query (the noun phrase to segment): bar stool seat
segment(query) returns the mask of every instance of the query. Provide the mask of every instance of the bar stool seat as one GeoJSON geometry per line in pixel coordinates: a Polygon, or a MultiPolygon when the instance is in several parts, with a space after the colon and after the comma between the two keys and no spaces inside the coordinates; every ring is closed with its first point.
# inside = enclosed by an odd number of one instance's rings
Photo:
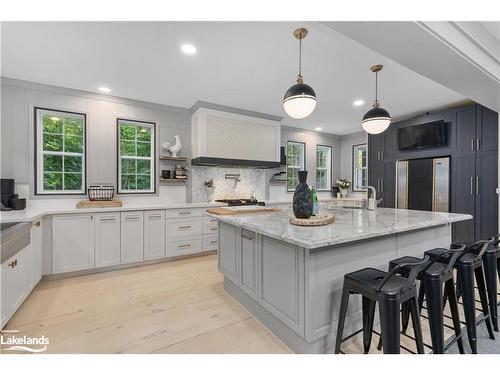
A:
{"type": "MultiPolygon", "coordinates": [[[[358,270],[348,274],[345,277],[349,279],[353,285],[357,285],[361,288],[363,288],[365,292],[373,292],[372,296],[378,293],[376,290],[378,285],[382,279],[387,276],[387,272],[373,268],[363,268],[365,269],[358,270]]],[[[407,279],[396,275],[389,279],[382,287],[380,291],[389,295],[401,293],[405,293],[403,290],[407,282],[407,279]]],[[[416,258],[419,262],[422,259],[416,258]]],[[[410,293],[411,289],[408,290],[410,293]]],[[[412,288],[412,286],[408,287],[412,288]]]]}
{"type": "Polygon", "coordinates": [[[335,349],[335,353],[340,353],[341,344],[343,340],[343,333],[350,294],[360,294],[362,298],[363,332],[363,340],[364,352],[368,353],[371,343],[376,304],[378,303],[381,328],[381,340],[384,353],[400,353],[400,311],[402,304],[408,302],[409,309],[416,337],[417,353],[424,353],[422,333],[417,307],[415,279],[421,268],[428,263],[429,257],[427,256],[414,262],[399,265],[390,272],[386,272],[375,268],[365,268],[346,274],[344,278],[335,349]],[[402,267],[408,267],[409,271],[407,278],[399,276],[395,273],[402,267]]]}

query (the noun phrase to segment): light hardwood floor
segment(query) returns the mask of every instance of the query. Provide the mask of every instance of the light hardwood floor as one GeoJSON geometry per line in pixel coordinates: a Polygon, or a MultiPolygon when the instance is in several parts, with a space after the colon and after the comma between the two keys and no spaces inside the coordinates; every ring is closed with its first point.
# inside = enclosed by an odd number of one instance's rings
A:
{"type": "MultiPolygon", "coordinates": [[[[290,349],[256,319],[223,289],[223,276],[218,272],[216,254],[116,271],[52,281],[41,281],[5,328],[19,330],[18,334],[33,337],[44,335],[51,340],[46,353],[268,353],[293,353],[290,349]]],[[[342,350],[347,353],[362,353],[361,334],[343,344],[342,350]]],[[[402,345],[414,351],[416,344],[405,336],[401,336],[402,345]]],[[[428,321],[422,320],[425,342],[430,344],[428,321]]],[[[376,348],[378,336],[374,335],[371,353],[380,353],[376,348]]],[[[445,337],[451,336],[453,331],[445,327],[445,337]]],[[[413,335],[410,327],[408,335],[413,335]]]]}
{"type": "Polygon", "coordinates": [[[253,317],[223,289],[223,277],[217,270],[217,255],[200,257],[68,279],[41,282],[32,293],[5,328],[19,330],[18,334],[35,337],[44,335],[50,339],[47,353],[291,353],[290,349],[253,317]]]}

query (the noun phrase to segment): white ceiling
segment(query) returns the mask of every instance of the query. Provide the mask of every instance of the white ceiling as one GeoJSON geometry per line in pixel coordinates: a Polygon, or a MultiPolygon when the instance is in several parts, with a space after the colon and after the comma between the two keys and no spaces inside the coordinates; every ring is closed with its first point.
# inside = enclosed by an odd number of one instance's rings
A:
{"type": "Polygon", "coordinates": [[[380,103],[396,118],[406,117],[461,101],[464,97],[410,70],[319,23],[258,22],[84,22],[47,22],[43,23],[2,23],[2,42],[1,72],[2,76],[95,92],[99,86],[111,87],[111,95],[188,108],[199,100],[276,115],[284,117],[282,124],[308,129],[322,126],[324,133],[345,134],[361,131],[360,121],[363,114],[370,108],[374,89],[374,77],[368,68],[374,64],[383,63],[384,67],[379,80],[380,103]],[[307,119],[295,120],[287,117],[282,108],[283,94],[290,85],[294,84],[297,72],[298,42],[292,36],[293,29],[305,25],[310,31],[303,45],[303,79],[315,89],[318,99],[316,110],[307,119]],[[182,53],[179,46],[184,43],[193,43],[198,49],[198,54],[190,56],[182,53]],[[365,99],[364,107],[354,107],[351,103],[357,99],[365,99]]]}

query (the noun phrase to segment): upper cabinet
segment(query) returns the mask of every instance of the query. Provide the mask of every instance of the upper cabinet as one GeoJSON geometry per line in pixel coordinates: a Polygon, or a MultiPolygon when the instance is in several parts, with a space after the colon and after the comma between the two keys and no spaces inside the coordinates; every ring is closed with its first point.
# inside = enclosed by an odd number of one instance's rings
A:
{"type": "Polygon", "coordinates": [[[498,113],[495,112],[487,108],[481,106],[477,106],[476,139],[476,150],[481,152],[486,151],[497,151],[498,147],[498,113]]]}
{"type": "Polygon", "coordinates": [[[280,162],[280,145],[281,123],[277,121],[204,108],[199,108],[192,116],[191,131],[192,153],[193,159],[203,157],[229,159],[238,159],[276,162],[280,162]]]}
{"type": "Polygon", "coordinates": [[[458,154],[463,154],[476,151],[476,105],[472,105],[461,109],[457,110],[456,115],[456,119],[455,132],[456,134],[454,146],[454,152],[458,154]]]}

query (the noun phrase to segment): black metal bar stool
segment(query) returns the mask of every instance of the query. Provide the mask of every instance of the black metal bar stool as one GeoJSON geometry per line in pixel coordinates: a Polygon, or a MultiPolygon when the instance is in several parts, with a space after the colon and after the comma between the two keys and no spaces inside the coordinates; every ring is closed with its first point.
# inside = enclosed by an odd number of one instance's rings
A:
{"type": "MultiPolygon", "coordinates": [[[[422,310],[424,298],[426,301],[426,306],[430,328],[433,354],[441,354],[445,352],[444,339],[444,333],[443,302],[449,301],[455,334],[455,338],[451,343],[457,342],[461,354],[464,353],[456,293],[454,284],[453,267],[458,259],[463,253],[467,246],[463,245],[459,248],[445,249],[434,249],[430,251],[434,256],[432,261],[422,270],[418,274],[417,279],[421,281],[419,292],[418,301],[419,311],[422,310]],[[439,259],[436,254],[442,254],[439,256],[447,259],[447,263],[436,262],[439,259]]],[[[402,264],[419,261],[419,258],[407,256],[392,260],[389,264],[389,271],[402,264]]],[[[403,324],[402,331],[405,333],[408,325],[408,308],[404,303],[403,308],[403,324]]],[[[406,267],[401,267],[397,273],[404,277],[407,276],[409,271],[406,267]]]]}
{"type": "Polygon", "coordinates": [[[485,276],[486,286],[490,310],[490,315],[494,330],[498,332],[499,331],[498,322],[498,305],[497,276],[500,280],[500,250],[499,246],[500,240],[500,234],[495,235],[497,236],[492,237],[493,243],[489,244],[486,250],[482,256],[483,265],[485,276]]]}
{"type": "Polygon", "coordinates": [[[391,272],[386,272],[372,268],[365,268],[345,275],[344,279],[335,349],[336,354],[340,353],[341,344],[343,340],[343,333],[349,299],[350,294],[362,294],[363,340],[364,352],[368,354],[371,342],[376,302],[378,303],[381,326],[381,335],[383,350],[385,354],[393,354],[400,353],[400,313],[401,305],[407,301],[416,337],[417,353],[424,353],[422,333],[417,304],[415,279],[420,271],[429,261],[429,257],[427,256],[414,262],[398,264],[391,272]],[[403,267],[408,268],[408,277],[404,278],[396,274],[403,267]]]}
{"type": "MultiPolygon", "coordinates": [[[[492,328],[488,305],[488,300],[482,263],[482,257],[489,244],[493,243],[492,239],[487,241],[479,241],[467,248],[454,264],[454,267],[457,271],[457,278],[458,282],[457,295],[461,296],[465,315],[465,321],[468,338],[472,353],[477,354],[477,337],[476,326],[484,320],[491,339],[495,339],[492,328]],[[482,312],[484,316],[481,320],[476,321],[475,306],[475,297],[474,278],[475,278],[479,293],[482,312]]],[[[432,259],[437,259],[438,262],[449,263],[450,254],[444,255],[435,250],[431,250],[424,253],[432,259]]]]}

